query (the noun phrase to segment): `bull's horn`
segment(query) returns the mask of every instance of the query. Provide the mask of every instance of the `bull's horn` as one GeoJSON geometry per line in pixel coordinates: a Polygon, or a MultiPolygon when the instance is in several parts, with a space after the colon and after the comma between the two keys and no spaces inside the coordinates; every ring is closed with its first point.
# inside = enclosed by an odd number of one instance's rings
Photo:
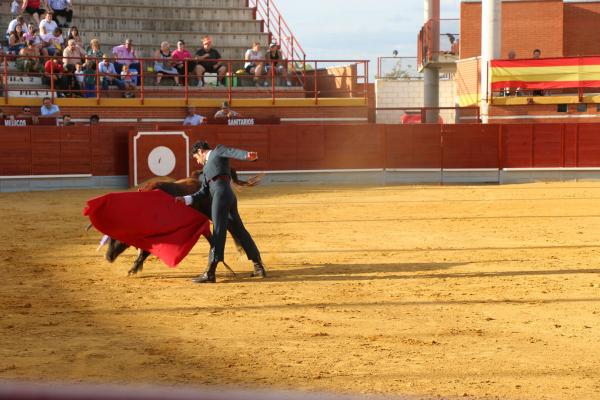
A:
{"type": "Polygon", "coordinates": [[[93,225],[92,223],[89,223],[86,228],[85,231],[88,232],[91,228],[93,225]]]}
{"type": "Polygon", "coordinates": [[[101,240],[99,244],[99,245],[96,250],[97,252],[106,244],[110,237],[108,235],[104,235],[101,240]]]}

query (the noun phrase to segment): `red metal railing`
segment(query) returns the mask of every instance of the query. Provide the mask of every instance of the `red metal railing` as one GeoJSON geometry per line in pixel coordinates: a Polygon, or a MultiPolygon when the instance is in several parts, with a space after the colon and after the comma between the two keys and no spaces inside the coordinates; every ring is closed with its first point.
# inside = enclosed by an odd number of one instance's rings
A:
{"type": "Polygon", "coordinates": [[[263,19],[264,29],[269,35],[269,41],[274,39],[279,45],[285,57],[290,60],[306,60],[306,54],[294,34],[285,21],[279,10],[275,4],[274,0],[247,0],[247,6],[255,10],[255,17],[263,19]]]}
{"type": "Polygon", "coordinates": [[[440,55],[459,56],[460,44],[459,19],[441,19],[437,20],[430,20],[425,23],[421,29],[418,36],[418,69],[421,69],[430,62],[435,62],[439,60],[440,55]],[[438,36],[439,40],[435,40],[438,36]]]}
{"type": "MultiPolygon", "coordinates": [[[[363,97],[367,101],[368,69],[368,60],[306,60],[299,62],[284,61],[279,63],[263,60],[255,61],[269,67],[269,71],[257,77],[246,73],[237,73],[244,64],[244,60],[234,59],[204,60],[204,62],[219,61],[227,67],[221,76],[210,74],[204,74],[204,85],[202,89],[193,86],[199,79],[190,66],[195,60],[185,60],[182,74],[162,74],[162,79],[178,78],[183,87],[157,85],[153,83],[158,74],[153,67],[155,61],[163,63],[165,59],[141,58],[135,60],[140,66],[137,76],[139,83],[127,90],[117,89],[112,81],[108,89],[102,89],[102,83],[106,77],[97,68],[92,72],[85,73],[78,75],[85,83],[81,85],[73,72],[56,73],[53,62],[49,67],[49,72],[31,72],[9,71],[12,61],[20,58],[13,55],[4,55],[3,60],[4,69],[3,74],[5,104],[12,97],[82,97],[95,98],[98,103],[104,98],[123,96],[131,92],[143,105],[146,98],[184,98],[186,103],[193,97],[210,97],[230,100],[243,97],[271,98],[274,104],[277,98],[314,98],[315,104],[323,97],[363,97]],[[26,82],[32,78],[41,77],[43,82],[26,82]],[[94,76],[93,83],[85,84],[86,78],[94,76]],[[334,63],[341,66],[326,68],[322,66],[334,63]],[[58,79],[49,79],[49,75],[54,75],[58,79]],[[32,96],[27,94],[32,91],[36,92],[32,96]]],[[[116,75],[110,78],[120,79],[119,70],[116,75]]],[[[92,59],[96,66],[100,60],[92,59]]]]}

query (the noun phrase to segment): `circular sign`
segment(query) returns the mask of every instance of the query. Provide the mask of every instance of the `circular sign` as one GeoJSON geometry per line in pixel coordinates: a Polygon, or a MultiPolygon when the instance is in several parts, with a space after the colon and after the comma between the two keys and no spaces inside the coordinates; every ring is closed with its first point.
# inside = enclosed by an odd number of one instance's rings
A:
{"type": "Polygon", "coordinates": [[[165,176],[169,174],[174,170],[176,163],[176,158],[174,152],[170,148],[163,146],[158,146],[151,151],[148,157],[148,165],[151,172],[157,176],[165,176]]]}

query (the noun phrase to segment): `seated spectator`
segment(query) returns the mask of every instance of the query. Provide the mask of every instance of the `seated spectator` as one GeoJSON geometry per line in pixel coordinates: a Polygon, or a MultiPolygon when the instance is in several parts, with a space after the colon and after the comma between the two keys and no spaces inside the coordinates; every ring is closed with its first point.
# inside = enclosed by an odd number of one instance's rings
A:
{"type": "Polygon", "coordinates": [[[33,41],[29,40],[31,41],[27,41],[26,47],[22,49],[19,53],[19,57],[17,58],[16,65],[19,70],[26,73],[38,73],[42,71],[42,66],[40,54],[39,49],[35,47],[33,41]]]}
{"type": "Polygon", "coordinates": [[[79,34],[78,28],[75,26],[73,26],[69,29],[68,34],[67,41],[73,39],[78,47],[84,51],[83,39],[79,34]]]}
{"type": "Polygon", "coordinates": [[[113,63],[110,62],[110,58],[105,54],[98,66],[98,70],[100,77],[102,90],[105,91],[109,89],[109,85],[117,85],[122,92],[125,88],[125,84],[119,77],[114,67],[113,63]]]}
{"type": "Polygon", "coordinates": [[[69,39],[67,43],[67,47],[63,51],[63,66],[71,65],[74,67],[77,63],[81,63],[83,58],[86,56],[82,48],[78,47],[74,39],[69,39]]]}
{"type": "Polygon", "coordinates": [[[70,115],[68,114],[64,114],[62,117],[60,125],[65,126],[74,126],[75,124],[72,120],[70,115]]]}
{"type": "Polygon", "coordinates": [[[38,124],[39,120],[37,116],[32,113],[31,109],[32,108],[28,106],[24,106],[22,109],[21,113],[17,115],[17,118],[24,119],[31,119],[32,123],[34,124],[38,124]]]}
{"type": "Polygon", "coordinates": [[[13,119],[15,118],[14,115],[10,115],[3,112],[5,111],[1,110],[0,111],[0,119],[13,119]]]}
{"type": "Polygon", "coordinates": [[[137,76],[137,71],[130,69],[128,65],[122,65],[121,78],[123,82],[125,91],[124,97],[130,98],[135,97],[134,93],[137,76]]]}
{"type": "Polygon", "coordinates": [[[83,97],[87,98],[96,96],[96,70],[94,62],[92,58],[86,55],[85,60],[81,68],[83,77],[83,90],[84,88],[83,97]]]}
{"type": "Polygon", "coordinates": [[[100,123],[100,119],[98,115],[94,114],[95,115],[91,115],[89,119],[89,124],[92,125],[96,125],[100,123]]]}
{"type": "MultiPolygon", "coordinates": [[[[245,61],[244,68],[247,73],[254,76],[254,82],[256,86],[260,86],[261,82],[260,82],[264,72],[264,56],[260,48],[260,42],[254,42],[251,48],[247,50],[244,57],[245,61]]],[[[262,82],[264,86],[268,86],[268,82],[265,80],[262,82]]]]}
{"type": "Polygon", "coordinates": [[[44,68],[44,74],[42,77],[42,82],[49,85],[58,91],[57,97],[64,97],[64,91],[66,87],[66,82],[62,65],[59,61],[59,57],[54,57],[45,62],[44,68]]]}
{"type": "Polygon", "coordinates": [[[64,39],[62,35],[62,31],[61,28],[56,28],[54,32],[50,34],[41,35],[42,42],[47,51],[50,56],[54,56],[56,54],[62,54],[64,45],[64,39]]]}
{"type": "MultiPolygon", "coordinates": [[[[532,54],[532,58],[535,59],[540,59],[541,57],[541,50],[539,49],[535,49],[532,54]]],[[[533,96],[543,96],[545,95],[545,91],[541,90],[533,90],[532,93],[533,96]]]]}
{"type": "Polygon", "coordinates": [[[27,41],[33,41],[34,45],[38,50],[43,57],[47,58],[48,54],[47,49],[43,46],[43,42],[40,36],[39,37],[39,32],[37,28],[30,22],[28,32],[24,36],[27,41]]]}
{"type": "Polygon", "coordinates": [[[229,104],[226,100],[222,105],[221,109],[216,112],[214,116],[215,119],[227,119],[237,117],[241,115],[237,112],[229,108],[229,104]]]}
{"type": "MultiPolygon", "coordinates": [[[[137,59],[136,52],[133,46],[133,41],[128,37],[123,45],[115,46],[112,50],[113,57],[115,60],[114,65],[117,73],[121,73],[124,65],[128,65],[128,73],[132,73],[135,72],[137,76],[137,74],[140,70],[140,65],[137,59]]],[[[137,77],[133,84],[138,84],[137,77]]]]}
{"type": "Polygon", "coordinates": [[[6,33],[6,38],[8,39],[10,35],[10,33],[14,31],[17,25],[21,25],[21,29],[25,32],[28,32],[28,27],[26,23],[25,24],[25,19],[23,15],[18,15],[15,19],[11,20],[8,26],[6,33]]]}
{"type": "Polygon", "coordinates": [[[87,49],[86,54],[95,58],[99,61],[102,60],[104,54],[100,48],[99,40],[95,38],[90,41],[90,44],[87,49]]]}
{"type": "Polygon", "coordinates": [[[48,4],[49,8],[53,10],[53,16],[56,23],[60,23],[59,22],[57,17],[61,16],[65,18],[66,22],[60,27],[66,28],[70,25],[73,15],[72,4],[71,0],[48,0],[48,4]]]}
{"type": "Polygon", "coordinates": [[[202,41],[202,46],[196,53],[195,59],[199,61],[195,67],[195,72],[198,79],[198,87],[202,87],[204,84],[204,76],[205,72],[214,73],[218,73],[218,82],[223,83],[227,68],[220,60],[222,55],[214,48],[212,46],[212,38],[209,36],[205,36],[202,41]]]}
{"type": "MultiPolygon", "coordinates": [[[[185,61],[192,58],[191,54],[185,47],[185,43],[182,39],[177,42],[177,49],[172,52],[172,59],[174,63],[174,66],[178,72],[179,76],[185,76],[185,61]]],[[[188,62],[188,74],[194,70],[194,66],[192,62],[188,62]]]]}
{"type": "Polygon", "coordinates": [[[12,0],[11,5],[11,13],[14,17],[15,16],[19,13],[20,9],[19,2],[16,0],[12,0]]]}
{"type": "Polygon", "coordinates": [[[52,11],[48,11],[45,16],[39,24],[39,30],[41,35],[44,35],[49,33],[53,33],[56,28],[58,28],[58,24],[52,19],[53,14],[52,11]]]}
{"type": "Polygon", "coordinates": [[[24,0],[21,7],[24,12],[32,16],[36,24],[40,24],[40,16],[44,14],[45,10],[40,7],[41,0],[24,0]]]}
{"type": "Polygon", "coordinates": [[[40,112],[41,116],[46,117],[58,116],[60,112],[58,105],[52,103],[52,101],[49,97],[45,97],[43,100],[43,104],[41,107],[40,112]]]}
{"type": "Polygon", "coordinates": [[[272,67],[274,69],[274,73],[279,76],[286,79],[286,86],[291,87],[292,83],[289,77],[287,66],[287,61],[283,59],[279,50],[279,47],[276,42],[271,42],[266,57],[267,62],[265,68],[267,73],[271,72],[272,67]]]}
{"type": "Polygon", "coordinates": [[[26,46],[25,41],[24,33],[22,25],[16,25],[15,30],[9,34],[8,48],[8,52],[15,55],[19,54],[20,50],[26,46]]]}
{"type": "Polygon", "coordinates": [[[183,121],[183,125],[186,126],[197,126],[202,124],[206,119],[206,118],[196,113],[196,111],[194,107],[186,107],[186,116],[183,121]]]}
{"type": "Polygon", "coordinates": [[[157,59],[154,63],[154,71],[156,74],[156,79],[155,84],[159,85],[164,74],[170,75],[174,77],[175,83],[177,85],[179,85],[179,81],[178,72],[173,63],[172,58],[172,53],[170,50],[170,44],[166,41],[162,41],[160,48],[155,53],[154,58],[157,59]]]}

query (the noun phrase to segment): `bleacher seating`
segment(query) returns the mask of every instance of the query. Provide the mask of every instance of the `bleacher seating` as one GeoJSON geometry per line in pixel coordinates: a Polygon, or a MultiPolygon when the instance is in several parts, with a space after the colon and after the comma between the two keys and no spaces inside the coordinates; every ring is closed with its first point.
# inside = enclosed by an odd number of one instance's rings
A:
{"type": "MultiPolygon", "coordinates": [[[[212,35],[214,44],[224,58],[240,59],[253,41],[257,40],[266,44],[268,40],[267,34],[261,32],[261,26],[259,21],[254,20],[252,10],[246,6],[246,0],[125,0],[117,2],[109,0],[77,0],[73,22],[79,29],[87,46],[91,38],[98,38],[103,51],[108,52],[115,46],[121,44],[126,37],[131,37],[140,56],[150,58],[163,40],[170,41],[173,50],[177,40],[184,39],[193,54],[200,45],[201,37],[206,34],[212,35]]],[[[7,2],[2,8],[0,14],[0,25],[5,28],[12,18],[7,2]]]]}

